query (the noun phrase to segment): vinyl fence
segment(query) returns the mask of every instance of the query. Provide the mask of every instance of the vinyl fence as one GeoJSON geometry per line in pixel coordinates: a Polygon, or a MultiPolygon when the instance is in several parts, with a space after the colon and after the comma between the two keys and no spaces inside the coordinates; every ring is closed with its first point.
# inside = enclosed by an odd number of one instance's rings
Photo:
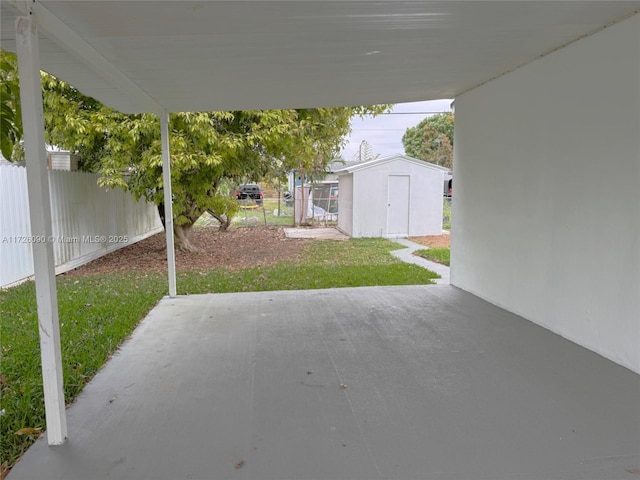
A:
{"type": "Polygon", "coordinates": [[[52,239],[42,239],[31,236],[26,176],[26,168],[17,166],[0,166],[0,288],[21,282],[33,275],[32,243],[39,241],[49,241],[53,243],[56,273],[67,271],[130,244],[137,242],[162,230],[162,225],[154,205],[141,201],[136,201],[134,197],[120,189],[108,190],[97,186],[97,175],[83,172],[49,171],[49,181],[52,217],[52,239]]]}

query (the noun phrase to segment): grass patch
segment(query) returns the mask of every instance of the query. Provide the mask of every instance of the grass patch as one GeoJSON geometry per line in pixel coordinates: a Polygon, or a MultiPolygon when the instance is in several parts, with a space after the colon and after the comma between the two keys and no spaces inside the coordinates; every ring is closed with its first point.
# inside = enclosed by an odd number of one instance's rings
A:
{"type": "Polygon", "coordinates": [[[451,218],[452,208],[451,199],[447,199],[446,196],[443,201],[443,230],[451,230],[451,218]]]}
{"type": "MultiPolygon", "coordinates": [[[[61,345],[63,359],[64,391],[67,404],[71,402],[119,345],[132,331],[138,323],[162,296],[166,288],[166,280],[161,275],[103,275],[85,278],[61,277],[57,278],[61,345]]],[[[34,284],[31,282],[0,292],[1,344],[1,394],[0,409],[4,411],[0,425],[0,441],[1,463],[13,464],[30,444],[35,440],[34,436],[19,436],[14,433],[24,427],[45,429],[44,397],[42,384],[37,315],[34,284]]]]}
{"type": "Polygon", "coordinates": [[[387,285],[430,284],[434,278],[440,278],[437,274],[421,267],[403,262],[392,256],[390,252],[398,249],[398,244],[385,239],[352,239],[347,241],[329,240],[309,242],[302,260],[295,263],[287,262],[265,267],[256,267],[230,272],[222,268],[204,272],[185,272],[178,275],[177,288],[180,294],[241,292],[245,291],[300,290],[324,288],[387,285]]]}
{"type": "MultiPolygon", "coordinates": [[[[166,273],[112,273],[85,277],[59,276],[57,281],[65,397],[67,404],[71,403],[86,384],[147,313],[167,293],[166,273]]],[[[231,271],[221,268],[205,272],[183,272],[178,275],[177,284],[179,294],[212,293],[389,285],[428,284],[438,275],[418,266],[404,263],[388,253],[399,248],[398,244],[385,239],[352,239],[347,241],[309,241],[303,259],[296,262],[284,262],[271,266],[231,271]]],[[[30,282],[8,290],[0,291],[1,361],[0,383],[2,392],[0,406],[4,411],[0,425],[1,462],[11,466],[37,437],[33,436],[19,436],[14,433],[25,427],[46,429],[34,284],[30,282]]]]}
{"type": "MultiPolygon", "coordinates": [[[[247,200],[240,203],[244,208],[240,208],[236,215],[232,218],[231,225],[236,226],[259,226],[270,225],[293,226],[293,207],[286,207],[284,200],[281,199],[279,215],[275,216],[278,206],[278,200],[264,200],[262,206],[257,205],[255,201],[251,200],[247,200]]],[[[195,222],[195,226],[199,227],[206,226],[219,226],[220,224],[215,218],[205,211],[200,218],[195,222]]]]}
{"type": "Polygon", "coordinates": [[[278,208],[278,201],[265,199],[262,206],[257,206],[254,201],[246,201],[247,208],[241,208],[232,220],[232,225],[241,226],[253,226],[266,225],[272,225],[293,226],[293,207],[286,207],[284,200],[281,199],[279,215],[275,216],[274,214],[278,208]]]}
{"type": "Polygon", "coordinates": [[[414,254],[426,259],[448,266],[450,265],[450,248],[446,247],[435,247],[437,248],[432,248],[420,250],[415,251],[414,254]]]}

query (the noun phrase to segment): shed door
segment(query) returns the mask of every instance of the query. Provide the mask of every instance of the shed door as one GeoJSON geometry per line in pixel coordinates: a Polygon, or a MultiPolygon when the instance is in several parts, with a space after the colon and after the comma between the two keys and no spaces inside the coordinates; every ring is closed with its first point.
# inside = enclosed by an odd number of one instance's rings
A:
{"type": "Polygon", "coordinates": [[[387,234],[391,236],[408,236],[409,231],[410,183],[410,175],[390,175],[388,178],[387,227],[387,234]]]}

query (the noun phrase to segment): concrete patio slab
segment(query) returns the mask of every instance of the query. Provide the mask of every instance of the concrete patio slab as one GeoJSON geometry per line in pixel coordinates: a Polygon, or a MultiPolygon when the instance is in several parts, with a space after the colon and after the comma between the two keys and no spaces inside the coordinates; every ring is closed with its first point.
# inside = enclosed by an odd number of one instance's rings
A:
{"type": "Polygon", "coordinates": [[[349,237],[335,228],[331,227],[320,227],[316,228],[284,228],[285,235],[289,238],[325,239],[338,240],[347,240],[349,237]]]}
{"type": "Polygon", "coordinates": [[[163,300],[84,390],[77,402],[68,409],[69,439],[63,446],[49,448],[42,438],[24,456],[9,475],[9,480],[198,479],[565,479],[638,479],[640,443],[640,376],[546,330],[456,288],[446,285],[200,295],[163,300]]]}

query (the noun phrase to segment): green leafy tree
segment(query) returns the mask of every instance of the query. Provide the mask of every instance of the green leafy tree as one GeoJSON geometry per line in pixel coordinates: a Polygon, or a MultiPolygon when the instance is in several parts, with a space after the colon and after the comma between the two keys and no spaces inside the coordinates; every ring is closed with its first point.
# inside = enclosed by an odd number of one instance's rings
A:
{"type": "Polygon", "coordinates": [[[3,156],[8,160],[15,160],[20,159],[20,149],[16,148],[22,138],[22,127],[19,83],[17,73],[17,61],[14,55],[8,54],[0,50],[0,150],[3,156]]]}
{"type": "Polygon", "coordinates": [[[453,147],[454,117],[454,113],[443,113],[430,116],[424,119],[414,127],[408,128],[403,136],[402,141],[406,154],[412,157],[421,159],[447,167],[452,169],[453,163],[453,147]]]}
{"type": "MultiPolygon", "coordinates": [[[[373,115],[388,110],[389,106],[346,107],[288,110],[179,113],[171,114],[169,120],[175,243],[185,250],[195,250],[188,238],[195,221],[207,210],[226,228],[239,205],[228,196],[234,185],[247,179],[256,181],[292,169],[311,174],[325,168],[326,163],[340,150],[350,129],[350,120],[353,115],[373,115]]],[[[48,143],[70,150],[81,157],[80,169],[99,173],[101,185],[128,190],[138,198],[144,198],[157,204],[162,215],[164,211],[160,126],[158,117],[149,114],[125,115],[105,106],[51,75],[43,74],[45,135],[48,143]]]]}

